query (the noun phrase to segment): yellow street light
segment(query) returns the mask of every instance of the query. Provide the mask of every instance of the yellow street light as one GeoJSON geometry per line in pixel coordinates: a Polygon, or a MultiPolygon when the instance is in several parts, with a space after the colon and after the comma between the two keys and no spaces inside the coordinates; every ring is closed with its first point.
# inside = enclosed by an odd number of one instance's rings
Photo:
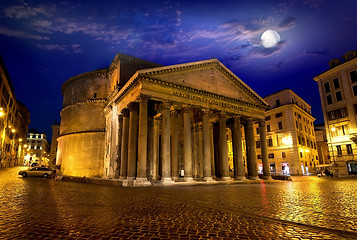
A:
{"type": "Polygon", "coordinates": [[[14,133],[17,131],[14,129],[12,129],[11,132],[14,133]]]}
{"type": "Polygon", "coordinates": [[[337,128],[333,127],[332,126],[331,131],[335,132],[333,131],[336,131],[336,129],[337,128]]]}
{"type": "Polygon", "coordinates": [[[0,108],[0,117],[3,117],[5,114],[4,110],[2,109],[4,108],[0,108]]]}
{"type": "Polygon", "coordinates": [[[22,142],[22,138],[19,138],[19,142],[22,142]]]}

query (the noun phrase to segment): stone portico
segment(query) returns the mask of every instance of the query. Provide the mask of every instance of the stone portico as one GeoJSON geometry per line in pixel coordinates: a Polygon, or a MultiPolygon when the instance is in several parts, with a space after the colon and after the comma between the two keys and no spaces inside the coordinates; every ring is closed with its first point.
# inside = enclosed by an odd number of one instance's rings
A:
{"type": "Polygon", "coordinates": [[[105,119],[105,145],[103,178],[119,179],[128,184],[139,185],[149,185],[151,181],[159,181],[165,184],[172,184],[178,181],[209,181],[220,180],[227,181],[233,178],[241,180],[246,178],[246,172],[249,179],[257,179],[258,175],[253,123],[259,121],[259,131],[260,135],[264,178],[270,179],[270,172],[267,151],[265,117],[264,113],[268,106],[266,102],[228,69],[216,59],[169,66],[138,70],[124,85],[120,86],[120,80],[115,73],[110,76],[110,82],[115,83],[103,112],[105,119]],[[227,128],[231,129],[233,141],[233,160],[234,166],[231,170],[228,163],[227,128]],[[242,135],[246,136],[243,147],[242,135]],[[242,158],[245,151],[246,159],[242,158]]]}

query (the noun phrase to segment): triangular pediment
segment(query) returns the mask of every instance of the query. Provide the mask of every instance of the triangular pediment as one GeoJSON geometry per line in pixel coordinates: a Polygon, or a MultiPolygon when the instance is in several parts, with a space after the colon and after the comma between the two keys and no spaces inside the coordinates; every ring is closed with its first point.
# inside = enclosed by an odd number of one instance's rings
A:
{"type": "Polygon", "coordinates": [[[268,104],[239,78],[221,63],[215,59],[184,64],[168,66],[169,67],[162,67],[138,71],[138,76],[145,76],[165,82],[167,82],[186,87],[229,98],[255,105],[263,108],[267,108],[268,104]]]}

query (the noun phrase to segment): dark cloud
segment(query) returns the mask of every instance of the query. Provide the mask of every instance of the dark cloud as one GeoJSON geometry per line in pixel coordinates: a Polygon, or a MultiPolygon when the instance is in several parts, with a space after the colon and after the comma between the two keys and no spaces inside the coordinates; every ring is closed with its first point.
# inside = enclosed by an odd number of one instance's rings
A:
{"type": "Polygon", "coordinates": [[[329,50],[327,49],[323,49],[325,50],[317,51],[312,51],[304,50],[304,51],[303,55],[306,56],[327,56],[329,54],[329,50]]]}
{"type": "Polygon", "coordinates": [[[284,18],[279,24],[279,27],[282,28],[289,28],[294,26],[296,21],[297,20],[293,17],[288,17],[284,18]]]}

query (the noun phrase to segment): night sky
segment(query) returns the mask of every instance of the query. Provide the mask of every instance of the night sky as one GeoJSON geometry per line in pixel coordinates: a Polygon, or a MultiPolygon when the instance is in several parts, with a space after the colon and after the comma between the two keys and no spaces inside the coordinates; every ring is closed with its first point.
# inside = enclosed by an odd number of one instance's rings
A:
{"type": "Polygon", "coordinates": [[[328,62],[334,58],[339,58],[349,50],[357,50],[357,1],[302,0],[280,1],[239,1],[235,0],[227,1],[133,1],[79,1],[75,3],[68,1],[2,1],[0,3],[0,52],[7,68],[15,89],[15,96],[28,107],[31,115],[31,127],[47,134],[49,139],[53,122],[60,121],[60,112],[62,105],[61,85],[69,78],[84,72],[91,71],[109,66],[116,53],[122,53],[158,63],[168,65],[217,58],[262,97],[286,88],[290,88],[312,106],[312,114],[316,119],[315,123],[323,122],[321,106],[317,84],[312,78],[329,69],[328,62]],[[263,32],[272,28],[280,34],[281,40],[274,48],[263,48],[260,39],[263,32]]]}

